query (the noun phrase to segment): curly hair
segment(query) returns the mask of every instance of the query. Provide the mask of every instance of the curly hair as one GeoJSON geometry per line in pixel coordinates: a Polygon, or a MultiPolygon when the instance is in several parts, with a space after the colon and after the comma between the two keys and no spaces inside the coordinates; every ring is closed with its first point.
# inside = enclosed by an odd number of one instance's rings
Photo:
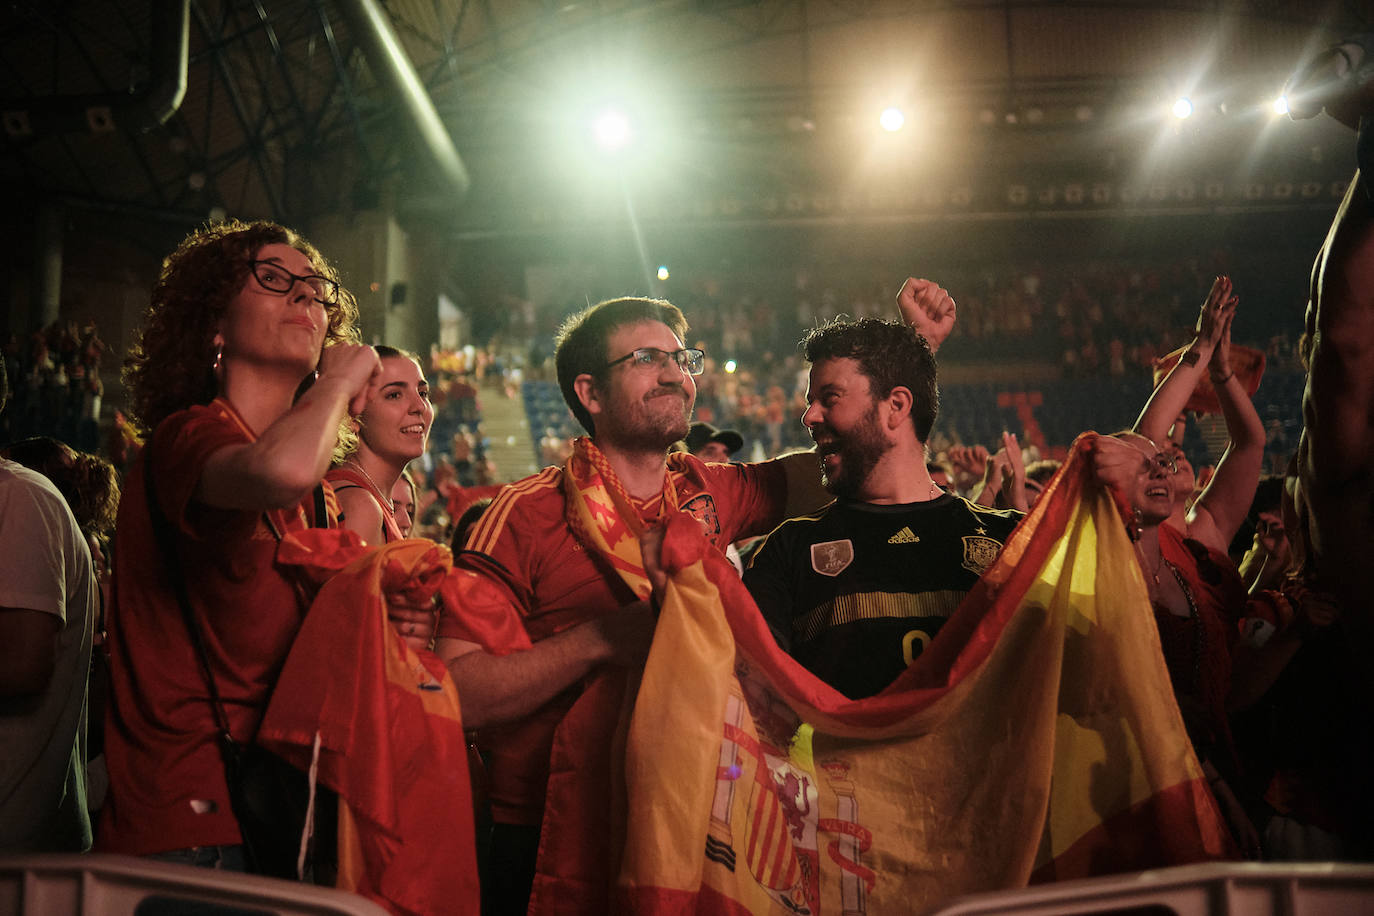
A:
{"type": "Polygon", "coordinates": [[[625,297],[600,302],[569,317],[560,328],[556,336],[555,362],[557,378],[564,400],[580,424],[590,435],[595,436],[594,421],[577,396],[574,383],[578,375],[589,374],[599,381],[604,379],[607,357],[606,349],[610,336],[621,327],[643,321],[655,321],[665,324],[682,341],[689,327],[680,309],[665,300],[635,297],[625,297]]]}
{"type": "Polygon", "coordinates": [[[4,447],[0,454],[47,477],[65,498],[83,532],[104,537],[113,533],[121,491],[117,473],[112,463],[94,454],[76,451],[52,437],[43,436],[24,439],[4,447]]]}
{"type": "Polygon", "coordinates": [[[828,359],[848,358],[856,361],[862,374],[869,380],[872,396],[884,399],[896,387],[906,387],[913,396],[911,415],[917,438],[922,443],[926,442],[938,414],[939,394],[935,359],[926,340],[903,323],[873,318],[864,318],[857,321],[838,319],[810,330],[800,343],[807,361],[813,364],[828,359]]]}
{"type": "MultiPolygon", "coordinates": [[[[251,260],[263,246],[276,243],[289,245],[305,255],[319,274],[337,282],[338,275],[316,248],[296,232],[272,222],[231,220],[209,224],[191,234],[164,260],[139,337],[125,361],[123,378],[130,391],[130,409],[136,423],[146,432],[174,412],[213,400],[219,388],[211,367],[215,357],[214,339],[220,321],[249,276],[251,260]]],[[[325,306],[328,322],[324,346],[339,342],[356,342],[358,313],[355,297],[341,286],[338,303],[325,306]]]]}

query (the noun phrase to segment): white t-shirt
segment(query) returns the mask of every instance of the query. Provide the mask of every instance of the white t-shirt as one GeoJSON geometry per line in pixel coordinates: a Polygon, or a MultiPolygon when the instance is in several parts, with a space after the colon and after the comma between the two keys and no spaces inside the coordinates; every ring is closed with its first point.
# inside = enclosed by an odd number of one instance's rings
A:
{"type": "Polygon", "coordinates": [[[87,543],[63,497],[47,478],[18,464],[0,458],[0,607],[49,613],[61,620],[56,663],[51,681],[41,694],[0,699],[0,853],[79,851],[90,848],[92,838],[85,793],[87,689],[98,595],[93,563],[87,543]]]}

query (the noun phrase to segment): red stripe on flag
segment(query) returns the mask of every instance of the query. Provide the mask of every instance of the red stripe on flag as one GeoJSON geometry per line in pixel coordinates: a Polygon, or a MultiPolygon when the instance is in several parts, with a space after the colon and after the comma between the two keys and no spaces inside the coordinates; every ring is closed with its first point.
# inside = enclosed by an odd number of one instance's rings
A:
{"type": "MultiPolygon", "coordinates": [[[[756,804],[752,806],[753,816],[748,833],[749,839],[746,854],[746,859],[751,865],[751,871],[754,871],[753,863],[757,862],[757,852],[760,833],[763,829],[762,820],[768,813],[764,805],[756,804]]],[[[751,790],[756,793],[760,791],[757,787],[751,790]]]]}
{"type": "Polygon", "coordinates": [[[1064,852],[1032,873],[1030,883],[1034,884],[1189,863],[1241,858],[1224,824],[1216,823],[1211,830],[1199,830],[1199,822],[1219,821],[1220,816],[1203,780],[1193,780],[1156,791],[1154,795],[1109,818],[1086,833],[1064,852]],[[1227,848],[1208,848],[1204,836],[1223,836],[1227,848]],[[1159,843],[1160,836],[1171,838],[1168,844],[1159,843]]]}
{"type": "MultiPolygon", "coordinates": [[[[779,888],[788,886],[793,882],[789,879],[793,871],[788,865],[788,858],[792,850],[787,825],[785,819],[775,819],[776,826],[770,837],[775,850],[769,876],[773,878],[772,885],[779,888]]],[[[781,809],[779,804],[779,814],[781,809]]]]}

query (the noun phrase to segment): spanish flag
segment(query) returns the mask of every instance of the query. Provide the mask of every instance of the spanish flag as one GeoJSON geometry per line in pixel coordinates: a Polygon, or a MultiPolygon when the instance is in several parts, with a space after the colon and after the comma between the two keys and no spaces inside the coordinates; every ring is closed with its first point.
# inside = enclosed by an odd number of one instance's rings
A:
{"type": "Polygon", "coordinates": [[[583,695],[558,738],[541,848],[532,912],[720,913],[724,914],[921,913],[965,893],[1020,887],[1032,883],[1233,857],[1236,852],[1209,791],[1175,705],[1144,583],[1117,506],[1092,480],[1090,435],[1084,435],[1030,517],[1011,536],[998,560],[913,667],[876,698],[850,701],[782,654],[728,562],[686,521],[670,520],[661,559],[671,581],[642,680],[606,678],[583,695]],[[597,743],[574,740],[599,728],[597,743]]]}
{"type": "MultiPolygon", "coordinates": [[[[1233,343],[1230,350],[1230,366],[1249,397],[1253,398],[1258,389],[1266,367],[1266,357],[1263,351],[1233,343]]],[[[1204,374],[1198,381],[1183,409],[1205,414],[1221,415],[1222,411],[1218,397],[1209,375],[1204,374]]],[[[1153,384],[1157,387],[1179,362],[1190,345],[1186,345],[1176,349],[1153,362],[1153,384]]]]}
{"type": "Polygon", "coordinates": [[[386,595],[405,594],[413,604],[439,597],[468,629],[464,637],[499,652],[530,646],[523,631],[513,632],[500,613],[485,614],[481,601],[466,609],[454,604],[458,579],[448,549],[424,540],[402,540],[372,550],[360,547],[350,533],[312,529],[286,537],[278,551],[278,563],[297,567],[316,580],[324,580],[284,666],[256,740],[302,770],[310,770],[339,796],[339,887],[365,895],[397,914],[443,914],[476,909],[479,896],[467,756],[459,700],[453,682],[436,656],[408,649],[387,619],[386,595]]]}

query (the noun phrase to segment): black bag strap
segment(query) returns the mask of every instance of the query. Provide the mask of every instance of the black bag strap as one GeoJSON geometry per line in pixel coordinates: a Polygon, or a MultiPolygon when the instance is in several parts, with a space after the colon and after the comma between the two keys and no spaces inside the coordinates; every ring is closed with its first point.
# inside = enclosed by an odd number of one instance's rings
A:
{"type": "MultiPolygon", "coordinates": [[[[246,812],[240,810],[245,748],[232,734],[227,713],[211,666],[202,630],[191,606],[184,573],[178,558],[176,535],[157,498],[152,467],[152,446],[155,436],[150,436],[142,456],[144,489],[150,523],[162,562],[183,617],[209,697],[218,733],[218,744],[228,786],[230,805],[235,819],[240,825],[241,841],[250,871],[264,873],[264,853],[247,827],[246,812]]],[[[316,485],[314,497],[317,526],[325,527],[328,523],[323,485],[316,485]]],[[[280,542],[281,534],[265,512],[264,521],[280,542]]],[[[286,874],[273,874],[277,877],[290,877],[286,874]]]]}
{"type": "Polygon", "coordinates": [[[157,498],[152,469],[152,444],[155,436],[150,436],[143,452],[143,471],[145,495],[151,526],[165,570],[180,608],[208,693],[221,741],[234,741],[229,725],[228,717],[218,690],[201,629],[192,609],[182,568],[178,558],[174,532],[157,498]]]}
{"type": "MultiPolygon", "coordinates": [[[[157,498],[152,467],[152,444],[154,437],[150,436],[142,454],[145,495],[150,522],[166,574],[170,581],[195,653],[209,696],[221,741],[234,742],[227,715],[209,659],[202,631],[192,609],[184,575],[178,556],[174,531],[157,498]]],[[[314,490],[315,527],[327,527],[328,522],[325,496],[322,484],[317,484],[314,490]]],[[[281,534],[269,518],[263,513],[269,529],[281,541],[281,534]]]]}

